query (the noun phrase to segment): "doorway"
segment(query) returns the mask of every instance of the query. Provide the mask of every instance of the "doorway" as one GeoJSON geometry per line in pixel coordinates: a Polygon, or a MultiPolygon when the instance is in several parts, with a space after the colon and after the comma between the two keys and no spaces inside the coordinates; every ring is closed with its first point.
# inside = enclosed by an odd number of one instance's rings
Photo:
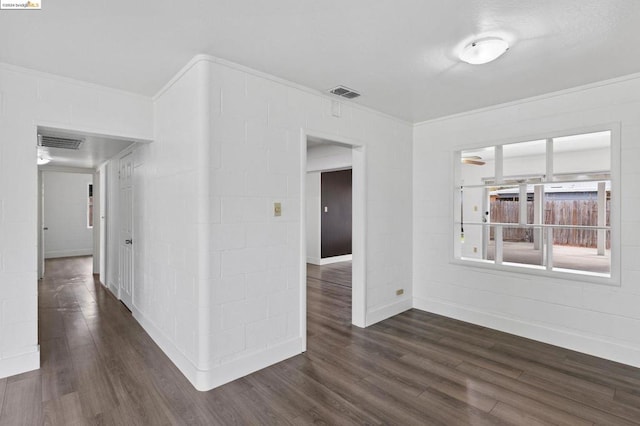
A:
{"type": "MultiPolygon", "coordinates": [[[[119,229],[118,222],[119,212],[118,159],[126,153],[131,152],[136,144],[142,141],[47,126],[37,126],[38,197],[38,273],[40,278],[44,276],[45,258],[94,255],[93,273],[99,275],[102,285],[107,285],[109,280],[117,280],[119,265],[118,249],[110,249],[118,241],[117,234],[111,238],[110,234],[119,229]],[[60,190],[47,189],[48,176],[69,180],[72,175],[78,176],[83,175],[88,179],[81,185],[82,201],[63,192],[78,185],[65,181],[60,190]],[[50,226],[46,211],[52,208],[57,209],[55,213],[63,224],[72,220],[81,224],[83,229],[73,229],[60,225],[50,226]],[[89,239],[84,246],[70,251],[71,243],[78,245],[81,234],[89,239]],[[50,247],[54,234],[67,245],[58,244],[54,253],[50,247]],[[79,209],[74,208],[76,204],[82,204],[79,209]],[[49,197],[51,206],[47,206],[49,197]]],[[[110,289],[118,296],[118,289],[110,289]]]]}
{"type": "Polygon", "coordinates": [[[93,206],[94,178],[92,169],[76,168],[52,167],[38,170],[38,279],[44,278],[46,259],[80,256],[95,256],[94,243],[96,236],[93,226],[94,215],[93,206]]]}
{"type": "Polygon", "coordinates": [[[307,223],[314,220],[321,221],[320,200],[317,204],[317,215],[309,214],[308,198],[318,196],[307,188],[307,172],[325,172],[341,170],[350,170],[351,178],[351,253],[349,259],[338,256],[328,256],[327,259],[334,257],[336,261],[348,261],[352,265],[344,264],[340,270],[328,272],[337,275],[343,279],[348,268],[351,272],[350,277],[351,308],[350,323],[359,327],[366,327],[365,260],[365,246],[364,242],[365,226],[365,202],[364,147],[356,142],[315,133],[307,133],[303,131],[301,135],[301,184],[302,192],[301,225],[301,269],[300,273],[301,291],[301,335],[303,339],[303,350],[306,350],[307,318],[307,277],[321,272],[306,268],[309,258],[316,257],[319,261],[323,258],[318,240],[318,251],[313,253],[310,245],[316,237],[308,231],[307,223]],[[320,154],[308,152],[308,146],[317,151],[324,151],[320,154]]]}

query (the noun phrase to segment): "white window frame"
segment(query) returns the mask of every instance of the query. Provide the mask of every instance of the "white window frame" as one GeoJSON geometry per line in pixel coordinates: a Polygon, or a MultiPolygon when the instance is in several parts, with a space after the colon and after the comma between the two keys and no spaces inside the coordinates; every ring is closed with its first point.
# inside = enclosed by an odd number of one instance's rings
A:
{"type": "MultiPolygon", "coordinates": [[[[620,214],[620,123],[611,123],[601,125],[547,132],[531,136],[495,141],[488,141],[456,147],[453,153],[452,181],[454,185],[453,190],[453,216],[451,232],[453,247],[451,251],[451,263],[471,268],[507,273],[523,274],[613,286],[620,286],[620,231],[621,227],[620,214]],[[524,264],[501,263],[480,259],[462,257],[462,244],[460,240],[461,212],[461,190],[463,186],[461,180],[461,152],[490,147],[496,147],[496,168],[493,176],[497,180],[502,178],[502,168],[501,147],[505,145],[536,140],[551,139],[606,131],[610,131],[610,153],[611,157],[610,172],[611,191],[610,206],[610,276],[577,270],[541,269],[541,267],[524,264]]],[[[553,176],[553,152],[546,149],[547,165],[546,176],[553,176]]],[[[553,226],[546,225],[545,229],[553,229],[553,226]]],[[[551,183],[548,179],[540,183],[551,183]]],[[[490,223],[487,227],[496,225],[490,223]]]]}

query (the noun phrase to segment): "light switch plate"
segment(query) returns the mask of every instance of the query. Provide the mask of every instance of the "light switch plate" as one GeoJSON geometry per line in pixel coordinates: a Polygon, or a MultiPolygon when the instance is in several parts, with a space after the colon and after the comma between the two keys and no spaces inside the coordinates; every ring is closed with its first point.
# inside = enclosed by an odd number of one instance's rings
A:
{"type": "Polygon", "coordinates": [[[281,203],[279,202],[275,202],[274,205],[274,216],[276,216],[277,217],[282,215],[282,210],[281,203]]]}
{"type": "Polygon", "coordinates": [[[339,101],[332,100],[331,111],[333,117],[337,117],[337,118],[341,117],[341,103],[337,102],[339,101]]]}

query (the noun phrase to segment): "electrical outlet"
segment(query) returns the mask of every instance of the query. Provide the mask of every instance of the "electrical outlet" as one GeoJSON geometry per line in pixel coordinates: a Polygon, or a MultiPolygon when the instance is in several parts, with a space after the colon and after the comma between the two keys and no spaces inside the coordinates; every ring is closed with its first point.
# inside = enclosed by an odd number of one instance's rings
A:
{"type": "Polygon", "coordinates": [[[396,295],[399,296],[403,294],[404,294],[404,290],[403,289],[400,289],[396,290],[396,295]]]}
{"type": "Polygon", "coordinates": [[[473,253],[477,253],[478,252],[478,248],[477,247],[473,247],[473,253]]]}

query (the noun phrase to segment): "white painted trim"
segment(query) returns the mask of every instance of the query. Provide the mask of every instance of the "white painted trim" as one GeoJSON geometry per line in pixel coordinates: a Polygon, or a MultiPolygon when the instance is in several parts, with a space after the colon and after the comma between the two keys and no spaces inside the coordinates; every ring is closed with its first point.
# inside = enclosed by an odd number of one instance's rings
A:
{"type": "Polygon", "coordinates": [[[299,175],[301,192],[300,190],[300,240],[299,244],[300,250],[299,282],[300,288],[300,292],[299,303],[300,307],[299,318],[299,336],[301,340],[301,351],[305,352],[307,348],[307,270],[306,266],[307,252],[307,217],[306,213],[307,197],[306,185],[307,171],[307,136],[304,129],[300,129],[300,166],[299,175]]]}
{"type": "Polygon", "coordinates": [[[101,85],[58,75],[10,64],[4,62],[0,62],[0,70],[3,70],[20,74],[21,75],[29,75],[35,78],[44,78],[78,86],[80,87],[97,90],[126,96],[139,99],[150,100],[149,96],[101,85]]]}
{"type": "Polygon", "coordinates": [[[337,263],[347,261],[351,261],[353,257],[351,253],[347,255],[336,256],[324,258],[307,257],[307,262],[312,264],[321,266],[322,265],[337,263]]]}
{"type": "Polygon", "coordinates": [[[30,371],[40,369],[40,349],[39,345],[35,345],[30,352],[25,353],[5,358],[0,359],[0,379],[18,374],[24,373],[30,371]]]}
{"type": "Polygon", "coordinates": [[[413,297],[413,308],[467,322],[561,347],[633,366],[640,367],[640,347],[627,346],[614,341],[604,339],[600,337],[579,332],[516,319],[480,311],[456,304],[435,299],[424,299],[413,297]]]}
{"type": "Polygon", "coordinates": [[[93,248],[88,249],[84,249],[62,250],[58,250],[47,252],[45,252],[44,259],[60,258],[69,257],[84,256],[88,256],[93,255],[93,248]]]}
{"type": "Polygon", "coordinates": [[[169,358],[189,381],[195,386],[198,380],[198,370],[195,364],[185,356],[163,332],[149,319],[137,309],[134,304],[132,312],[133,316],[152,339],[169,358]]]}
{"type": "Polygon", "coordinates": [[[240,358],[222,364],[207,371],[198,371],[195,386],[199,391],[207,391],[235,380],[294,356],[301,354],[301,338],[297,337],[268,348],[240,358]]]}
{"type": "Polygon", "coordinates": [[[37,175],[37,257],[38,261],[37,270],[37,279],[43,279],[45,269],[44,238],[44,207],[43,190],[44,180],[42,171],[38,170],[37,175]]]}
{"type": "Polygon", "coordinates": [[[366,322],[367,327],[411,309],[413,305],[411,298],[406,298],[404,299],[385,306],[377,308],[367,313],[366,322]]]}
{"type": "Polygon", "coordinates": [[[62,166],[42,165],[37,168],[43,172],[57,172],[68,173],[85,174],[89,174],[93,175],[95,172],[95,170],[90,168],[82,168],[62,166]]]}
{"type": "Polygon", "coordinates": [[[458,113],[421,121],[413,124],[414,127],[434,123],[451,120],[483,113],[490,112],[496,110],[510,108],[525,104],[562,96],[587,90],[595,89],[609,85],[613,85],[633,80],[640,79],[640,73],[634,73],[628,75],[600,81],[570,88],[512,101],[475,109],[458,113]]]}
{"type": "MultiPolygon", "coordinates": [[[[202,61],[206,61],[261,78],[326,99],[347,104],[353,108],[368,112],[402,124],[412,125],[413,123],[405,120],[359,104],[344,98],[332,96],[327,93],[301,85],[279,77],[227,60],[210,55],[204,54],[199,54],[195,56],[170,79],[152,98],[153,102],[166,91],[197,63],[202,61]]],[[[333,141],[333,138],[328,139],[333,141]]]]}
{"type": "Polygon", "coordinates": [[[113,294],[116,299],[120,300],[119,290],[118,286],[114,285],[112,282],[106,285],[106,286],[109,291],[113,294]]]}
{"type": "Polygon", "coordinates": [[[288,340],[266,349],[219,365],[206,370],[200,369],[179,350],[166,335],[138,310],[134,306],[133,316],[153,340],[198,391],[207,391],[299,354],[301,353],[302,338],[298,337],[288,340]]]}
{"type": "Polygon", "coordinates": [[[367,255],[366,251],[367,223],[367,181],[366,146],[352,146],[352,220],[352,299],[352,324],[361,327],[367,327],[367,288],[366,271],[367,255]]]}
{"type": "Polygon", "coordinates": [[[342,262],[347,261],[352,261],[353,257],[352,253],[347,255],[335,256],[320,259],[320,264],[323,265],[342,262]]]}

